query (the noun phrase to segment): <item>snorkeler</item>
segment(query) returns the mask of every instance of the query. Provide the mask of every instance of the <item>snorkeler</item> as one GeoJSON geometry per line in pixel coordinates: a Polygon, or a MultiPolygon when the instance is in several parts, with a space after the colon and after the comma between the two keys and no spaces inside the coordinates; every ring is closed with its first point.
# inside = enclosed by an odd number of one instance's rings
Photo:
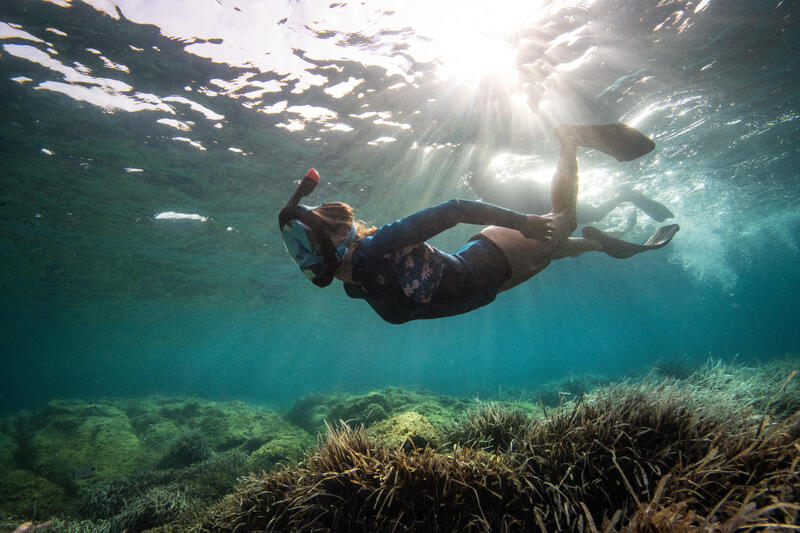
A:
{"type": "Polygon", "coordinates": [[[498,293],[524,282],[545,268],[551,261],[592,251],[600,251],[619,259],[665,246],[679,229],[678,225],[663,226],[642,245],[625,242],[589,226],[583,228],[583,238],[569,237],[577,226],[576,208],[578,188],[577,146],[599,150],[626,162],[652,152],[655,143],[638,131],[621,123],[595,126],[559,126],[554,130],[561,146],[557,169],[551,185],[552,209],[545,215],[524,214],[484,202],[454,199],[417,212],[379,228],[369,227],[355,220],[351,206],[338,202],[326,203],[314,208],[298,205],[300,199],[310,193],[319,181],[319,174],[311,168],[279,216],[279,226],[287,249],[302,271],[316,286],[328,286],[334,278],[342,280],[347,296],[364,299],[387,322],[398,324],[416,319],[437,318],[464,313],[492,302],[498,293]],[[459,223],[466,223],[487,226],[452,255],[432,247],[425,241],[459,223]]]}
{"type": "MultiPolygon", "coordinates": [[[[552,210],[550,195],[545,184],[533,180],[521,178],[501,180],[496,180],[490,168],[491,158],[479,151],[469,183],[473,191],[484,201],[526,213],[544,214],[552,210]]],[[[628,187],[618,189],[616,195],[598,205],[593,205],[587,202],[577,201],[577,223],[581,225],[599,221],[621,204],[629,202],[656,221],[661,222],[669,218],[673,218],[674,214],[664,205],[643,195],[643,194],[628,187]]]]}

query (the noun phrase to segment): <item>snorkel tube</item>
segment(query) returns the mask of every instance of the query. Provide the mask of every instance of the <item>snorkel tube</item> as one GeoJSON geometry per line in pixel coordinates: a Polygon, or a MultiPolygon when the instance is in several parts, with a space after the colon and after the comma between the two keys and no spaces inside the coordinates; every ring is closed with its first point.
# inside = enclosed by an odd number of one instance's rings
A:
{"type": "Polygon", "coordinates": [[[320,176],[316,169],[310,168],[291,197],[284,208],[293,207],[299,204],[300,199],[308,195],[313,191],[320,181],[320,176]]]}
{"type": "Polygon", "coordinates": [[[278,219],[281,230],[286,225],[290,223],[291,219],[297,219],[301,220],[305,214],[312,212],[308,207],[298,205],[301,198],[310,194],[315,188],[319,182],[320,178],[319,174],[314,168],[310,168],[287,203],[280,212],[278,219]]]}
{"type": "Polygon", "coordinates": [[[332,282],[334,272],[340,263],[335,247],[323,226],[324,221],[308,207],[299,205],[299,201],[313,191],[320,181],[320,175],[315,169],[310,168],[285,206],[279,213],[278,220],[281,231],[294,220],[298,220],[310,229],[321,248],[321,254],[325,262],[313,269],[314,277],[310,279],[316,286],[325,287],[332,282]]]}

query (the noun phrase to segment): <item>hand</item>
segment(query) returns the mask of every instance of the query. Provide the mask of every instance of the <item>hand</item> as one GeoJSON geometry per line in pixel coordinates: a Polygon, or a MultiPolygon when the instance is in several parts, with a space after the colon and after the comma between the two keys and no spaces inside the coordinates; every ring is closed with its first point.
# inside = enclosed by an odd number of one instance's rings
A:
{"type": "Polygon", "coordinates": [[[528,214],[525,226],[520,231],[527,239],[537,239],[546,241],[550,241],[552,239],[554,230],[552,218],[547,216],[543,216],[528,214]]]}

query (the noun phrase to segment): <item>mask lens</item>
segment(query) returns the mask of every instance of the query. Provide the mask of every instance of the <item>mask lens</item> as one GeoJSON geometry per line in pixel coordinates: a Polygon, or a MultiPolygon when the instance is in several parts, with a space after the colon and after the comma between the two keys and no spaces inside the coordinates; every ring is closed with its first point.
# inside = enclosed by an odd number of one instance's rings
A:
{"type": "Polygon", "coordinates": [[[312,244],[311,231],[307,226],[298,220],[293,220],[281,228],[282,237],[287,251],[304,273],[309,279],[313,279],[318,275],[314,272],[315,266],[324,264],[324,257],[322,257],[319,247],[312,244]]]}

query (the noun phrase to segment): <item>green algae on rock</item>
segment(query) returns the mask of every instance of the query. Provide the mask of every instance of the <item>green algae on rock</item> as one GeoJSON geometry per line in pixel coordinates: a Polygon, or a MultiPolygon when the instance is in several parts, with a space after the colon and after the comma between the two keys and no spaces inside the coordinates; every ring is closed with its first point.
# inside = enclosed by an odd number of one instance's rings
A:
{"type": "Polygon", "coordinates": [[[179,399],[151,397],[141,400],[119,400],[121,407],[129,413],[133,426],[144,435],[146,442],[155,441],[161,444],[162,452],[166,452],[166,446],[184,432],[194,430],[201,432],[215,450],[222,451],[236,448],[251,452],[278,435],[290,434],[302,441],[312,442],[308,435],[287,423],[276,413],[270,409],[250,406],[238,401],[224,402],[214,402],[197,399],[179,399]]]}
{"type": "Polygon", "coordinates": [[[14,469],[15,456],[18,451],[18,447],[14,438],[9,435],[0,432],[0,476],[2,476],[14,469]]]}
{"type": "Polygon", "coordinates": [[[304,442],[293,437],[278,437],[264,444],[250,454],[246,464],[246,468],[248,472],[256,472],[269,470],[277,465],[288,465],[293,464],[301,460],[304,456],[305,451],[311,446],[311,442],[304,442]]]}
{"type": "Polygon", "coordinates": [[[392,416],[411,411],[421,414],[433,425],[441,428],[447,425],[452,419],[469,406],[469,402],[457,398],[420,391],[410,391],[395,387],[387,387],[382,390],[356,395],[314,395],[298,400],[286,416],[287,420],[313,434],[324,434],[326,430],[326,423],[335,425],[342,421],[352,425],[364,424],[368,426],[392,416]]]}
{"type": "Polygon", "coordinates": [[[400,447],[404,449],[421,448],[427,447],[438,448],[442,442],[442,432],[431,424],[425,417],[418,413],[409,411],[391,417],[376,423],[369,428],[369,433],[391,449],[400,447]]]}
{"type": "Polygon", "coordinates": [[[67,501],[65,490],[51,481],[26,470],[13,470],[0,478],[0,514],[5,515],[41,520],[63,511],[67,501]]]}
{"type": "Polygon", "coordinates": [[[196,430],[190,430],[180,435],[171,443],[170,447],[155,467],[160,469],[183,468],[203,461],[211,457],[215,453],[208,439],[203,432],[196,430]]]}
{"type": "Polygon", "coordinates": [[[72,482],[83,486],[95,479],[108,479],[127,476],[145,465],[146,454],[141,441],[135,433],[126,414],[120,409],[108,403],[90,403],[74,400],[57,400],[47,404],[40,416],[29,418],[33,428],[26,437],[24,447],[28,454],[32,471],[62,486],[69,486],[72,482]]]}
{"type": "Polygon", "coordinates": [[[147,493],[178,481],[183,484],[186,493],[206,504],[231,491],[237,478],[253,470],[270,470],[278,463],[289,464],[299,461],[314,440],[308,433],[288,423],[272,410],[236,402],[219,403],[194,399],[148,397],[139,399],[107,399],[90,402],[79,400],[55,400],[34,411],[24,411],[0,421],[3,451],[1,456],[4,490],[0,491],[0,508],[21,518],[34,518],[34,508],[21,503],[48,501],[47,505],[38,504],[36,510],[47,509],[54,514],[79,513],[75,518],[111,520],[129,510],[133,502],[147,493]],[[120,497],[118,505],[113,503],[115,494],[120,497]]]}

